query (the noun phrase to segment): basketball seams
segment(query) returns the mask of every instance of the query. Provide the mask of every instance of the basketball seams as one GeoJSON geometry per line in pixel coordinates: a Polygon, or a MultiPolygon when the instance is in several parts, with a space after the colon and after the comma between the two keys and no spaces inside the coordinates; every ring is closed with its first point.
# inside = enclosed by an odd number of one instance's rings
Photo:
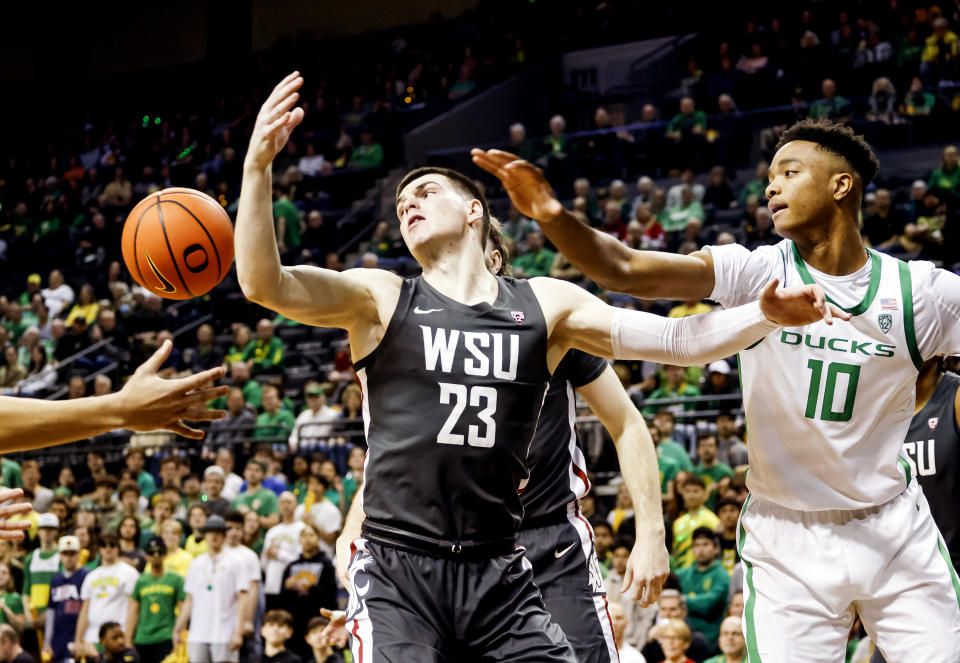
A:
{"type": "Polygon", "coordinates": [[[157,212],[161,227],[168,250],[176,272],[190,298],[195,296],[190,289],[179,268],[179,265],[176,257],[173,252],[172,248],[165,226],[162,209],[161,202],[163,202],[159,192],[157,198],[157,212]]]}
{"type": "Polygon", "coordinates": [[[179,201],[173,200],[164,200],[160,202],[164,202],[177,205],[190,215],[197,223],[201,228],[210,242],[210,243],[213,248],[217,262],[218,270],[218,282],[221,277],[222,271],[222,264],[217,244],[210,233],[199,218],[189,208],[179,201]]]}

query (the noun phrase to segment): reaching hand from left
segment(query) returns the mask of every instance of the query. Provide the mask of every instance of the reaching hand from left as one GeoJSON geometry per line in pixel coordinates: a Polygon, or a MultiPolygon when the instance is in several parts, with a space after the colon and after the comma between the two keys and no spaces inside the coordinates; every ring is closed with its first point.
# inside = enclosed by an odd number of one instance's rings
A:
{"type": "Polygon", "coordinates": [[[793,327],[811,324],[822,320],[832,326],[834,318],[846,321],[850,320],[851,316],[836,306],[826,302],[824,290],[817,284],[778,289],[779,279],[774,279],[765,286],[760,295],[760,306],[765,318],[783,327],[793,327]]]}
{"type": "MultiPolygon", "coordinates": [[[[0,540],[22,540],[24,536],[24,531],[30,527],[30,520],[8,520],[13,516],[25,514],[33,510],[30,502],[22,502],[0,506],[0,540]]],[[[23,496],[23,489],[0,488],[0,504],[23,496]]]]}

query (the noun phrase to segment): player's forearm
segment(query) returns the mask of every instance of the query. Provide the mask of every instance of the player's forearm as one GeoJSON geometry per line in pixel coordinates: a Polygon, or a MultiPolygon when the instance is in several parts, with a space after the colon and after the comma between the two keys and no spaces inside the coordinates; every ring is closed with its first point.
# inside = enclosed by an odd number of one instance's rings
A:
{"type": "Polygon", "coordinates": [[[662,544],[665,532],[660,491],[659,471],[653,441],[641,414],[637,411],[635,416],[631,416],[626,426],[613,438],[618,454],[623,480],[632,498],[638,533],[645,532],[651,537],[657,536],[662,544]]]}
{"type": "Polygon", "coordinates": [[[337,540],[337,545],[349,545],[351,542],[360,537],[362,525],[365,519],[365,514],[363,510],[362,497],[362,490],[355,497],[346,515],[341,533],[337,540]]]}
{"type": "Polygon", "coordinates": [[[564,209],[560,214],[549,219],[537,219],[541,228],[549,239],[572,265],[603,287],[615,291],[624,291],[631,263],[630,256],[631,251],[612,236],[595,230],[564,209]]]}
{"type": "Polygon", "coordinates": [[[695,255],[687,256],[655,251],[641,251],[628,248],[614,237],[592,228],[565,210],[549,220],[538,220],[544,233],[575,268],[606,289],[646,299],[667,298],[685,300],[697,300],[709,297],[714,285],[712,267],[695,255]]]}
{"type": "Polygon", "coordinates": [[[252,301],[266,303],[278,292],[282,278],[282,268],[274,228],[272,202],[272,179],[270,168],[262,168],[249,164],[244,169],[234,239],[238,281],[245,296],[252,301]]]}
{"type": "Polygon", "coordinates": [[[50,401],[28,398],[0,397],[0,420],[3,424],[0,428],[0,454],[42,448],[96,435],[124,427],[127,421],[119,394],[110,395],[61,401],[50,401]]]}
{"type": "Polygon", "coordinates": [[[619,309],[614,313],[611,325],[611,342],[614,357],[620,359],[638,359],[685,366],[704,364],[733,355],[756,342],[777,328],[777,324],[768,320],[760,309],[759,301],[744,306],[681,318],[666,318],[637,311],[619,309]]]}

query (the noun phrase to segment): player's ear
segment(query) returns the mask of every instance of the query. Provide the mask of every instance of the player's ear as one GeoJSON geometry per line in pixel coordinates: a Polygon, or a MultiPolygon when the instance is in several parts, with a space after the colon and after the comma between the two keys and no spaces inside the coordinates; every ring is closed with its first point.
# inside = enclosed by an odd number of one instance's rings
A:
{"type": "Polygon", "coordinates": [[[832,178],[832,182],[833,196],[836,201],[840,202],[847,198],[855,187],[855,178],[851,173],[845,172],[838,172],[832,178]]]}

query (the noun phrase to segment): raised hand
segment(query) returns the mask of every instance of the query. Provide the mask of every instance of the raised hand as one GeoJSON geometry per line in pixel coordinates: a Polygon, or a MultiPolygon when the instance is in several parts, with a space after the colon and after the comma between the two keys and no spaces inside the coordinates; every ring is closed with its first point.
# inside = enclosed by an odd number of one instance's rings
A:
{"type": "Polygon", "coordinates": [[[548,222],[564,210],[540,168],[511,153],[500,150],[483,150],[474,148],[471,152],[472,159],[475,164],[494,175],[500,180],[515,206],[522,214],[539,222],[548,222]]]}
{"type": "Polygon", "coordinates": [[[834,305],[827,303],[823,289],[817,284],[777,289],[779,279],[774,279],[765,286],[760,295],[760,306],[765,318],[783,327],[795,327],[814,323],[822,320],[832,326],[834,317],[846,321],[851,319],[850,315],[834,305]]]}
{"type": "Polygon", "coordinates": [[[299,90],[303,84],[303,79],[297,71],[290,74],[276,86],[262,106],[258,114],[251,137],[248,151],[244,163],[262,169],[269,168],[273,160],[285,145],[292,131],[303,120],[304,112],[300,107],[293,107],[299,98],[299,90]]]}
{"type": "Polygon", "coordinates": [[[186,426],[185,421],[210,421],[223,418],[226,413],[222,410],[211,410],[207,408],[208,401],[229,394],[229,386],[214,387],[208,386],[225,374],[225,368],[218,367],[181,379],[168,380],[158,377],[157,372],[172,350],[172,343],[167,339],[153,356],[141,365],[116,396],[120,399],[124,419],[123,427],[136,431],[167,430],[192,439],[203,439],[204,431],[186,426]]]}

